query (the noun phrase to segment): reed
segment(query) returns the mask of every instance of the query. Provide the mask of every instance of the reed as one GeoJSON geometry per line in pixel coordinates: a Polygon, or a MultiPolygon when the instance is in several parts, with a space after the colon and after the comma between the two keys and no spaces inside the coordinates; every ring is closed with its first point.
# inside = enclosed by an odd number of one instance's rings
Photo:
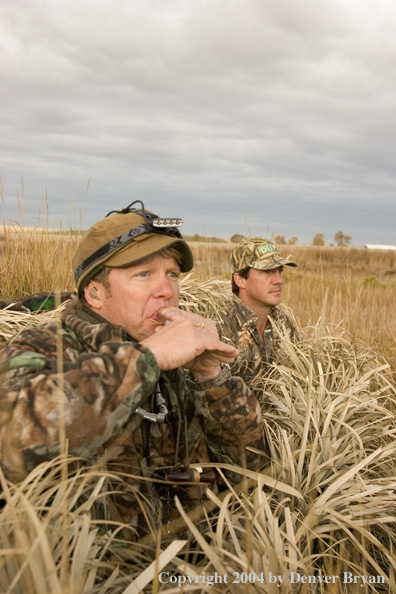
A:
{"type": "MultiPolygon", "coordinates": [[[[0,591],[20,594],[68,593],[129,594],[140,592],[212,592],[305,593],[370,594],[396,591],[396,517],[394,511],[396,483],[396,390],[389,364],[363,342],[352,339],[341,326],[331,328],[322,320],[314,326],[305,328],[299,346],[283,341],[281,363],[274,365],[270,374],[256,378],[255,389],[259,396],[265,420],[270,460],[259,473],[232,466],[241,479],[239,486],[231,486],[219,495],[209,491],[206,507],[189,516],[177,502],[180,519],[157,534],[136,542],[126,541],[122,533],[123,525],[103,520],[102,506],[125,478],[100,467],[70,458],[62,458],[39,466],[20,484],[14,485],[2,478],[3,506],[0,512],[0,591]],[[283,582],[269,583],[273,576],[283,576],[283,582]],[[216,574],[229,581],[212,583],[216,574]]],[[[209,281],[203,286],[188,278],[183,281],[183,306],[195,311],[213,307],[226,288],[222,282],[209,281]]],[[[44,321],[53,317],[54,311],[29,316],[44,321]]],[[[226,481],[227,465],[214,465],[226,481]]],[[[24,317],[25,328],[30,324],[29,317],[24,317]]]]}
{"type": "MultiPolygon", "coordinates": [[[[298,269],[288,267],[284,269],[285,282],[283,294],[283,303],[291,308],[303,327],[313,325],[324,315],[326,322],[335,325],[342,323],[345,330],[349,332],[352,338],[361,339],[373,346],[383,353],[396,369],[396,316],[392,313],[396,311],[396,251],[367,250],[366,248],[349,248],[288,245],[279,247],[281,254],[297,262],[298,269]]],[[[229,259],[233,244],[204,244],[194,243],[192,247],[196,264],[195,275],[198,280],[206,281],[212,278],[230,279],[229,259]]]]}
{"type": "MultiPolygon", "coordinates": [[[[395,513],[396,469],[396,392],[394,375],[396,322],[389,312],[395,309],[394,253],[378,254],[352,248],[318,248],[302,246],[281,246],[282,253],[297,261],[300,267],[286,272],[284,300],[302,324],[302,341],[297,345],[282,341],[282,355],[269,374],[256,377],[254,385],[265,418],[269,457],[259,473],[232,466],[232,471],[240,475],[240,484],[218,493],[209,492],[205,506],[189,516],[177,501],[180,518],[148,538],[133,542],[125,539],[123,525],[103,520],[103,506],[125,477],[91,463],[65,456],[39,466],[17,486],[0,476],[2,491],[0,511],[0,592],[10,594],[136,594],[140,592],[230,592],[343,594],[396,592],[396,517],[395,513]],[[283,576],[283,581],[271,582],[271,576],[283,576]],[[228,580],[214,583],[215,574],[228,580]],[[347,580],[356,575],[356,583],[347,580]]],[[[12,233],[5,229],[0,245],[1,299],[57,288],[70,290],[74,285],[69,267],[76,237],[26,231],[22,226],[12,233]]],[[[195,273],[182,279],[182,307],[213,317],[230,289],[228,262],[231,244],[192,244],[197,264],[195,273]]],[[[47,321],[60,313],[56,311],[31,314],[5,309],[0,312],[0,342],[21,329],[47,321]]],[[[215,465],[226,482],[227,465],[215,465]]]]}

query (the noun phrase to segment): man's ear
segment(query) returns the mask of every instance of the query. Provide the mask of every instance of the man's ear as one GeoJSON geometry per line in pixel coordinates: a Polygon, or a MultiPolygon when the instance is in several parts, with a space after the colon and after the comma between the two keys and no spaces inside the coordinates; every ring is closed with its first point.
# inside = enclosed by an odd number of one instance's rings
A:
{"type": "Polygon", "coordinates": [[[235,284],[239,287],[237,288],[245,288],[245,285],[246,279],[241,276],[237,273],[234,273],[233,276],[235,284]]]}
{"type": "Polygon", "coordinates": [[[84,295],[85,299],[89,305],[93,309],[101,309],[102,305],[102,299],[103,295],[102,295],[104,287],[101,284],[91,280],[84,288],[84,295]]]}

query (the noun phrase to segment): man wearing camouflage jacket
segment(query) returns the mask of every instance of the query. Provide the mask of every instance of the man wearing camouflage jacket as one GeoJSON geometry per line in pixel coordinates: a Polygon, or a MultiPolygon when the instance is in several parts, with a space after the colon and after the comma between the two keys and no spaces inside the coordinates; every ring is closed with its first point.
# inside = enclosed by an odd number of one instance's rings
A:
{"type": "Polygon", "coordinates": [[[3,395],[0,411],[0,459],[6,477],[18,482],[38,464],[58,456],[62,450],[61,435],[65,434],[70,454],[83,457],[122,474],[125,484],[122,493],[110,500],[111,519],[127,522],[136,536],[143,534],[141,507],[148,506],[146,515],[153,528],[170,519],[161,512],[161,488],[156,490],[154,478],[163,479],[170,470],[178,476],[188,476],[189,486],[184,490],[186,505],[191,507],[202,494],[199,471],[193,465],[213,461],[238,464],[259,464],[260,458],[246,451],[247,445],[263,448],[261,412],[257,401],[240,377],[231,377],[229,365],[239,353],[234,347],[221,342],[214,322],[178,308],[180,272],[189,271],[193,264],[192,254],[176,226],[177,220],[164,220],[146,210],[141,202],[139,208],[132,205],[99,221],[82,237],[73,260],[78,295],[62,313],[60,322],[24,330],[3,349],[0,355],[3,395]]]}
{"type": "Polygon", "coordinates": [[[280,303],[284,281],[282,272],[285,265],[296,267],[296,263],[282,257],[272,242],[260,237],[244,239],[233,251],[231,257],[232,287],[233,298],[218,312],[218,325],[221,339],[237,347],[240,354],[232,366],[232,372],[243,377],[247,384],[253,386],[256,378],[276,360],[281,338],[295,342],[297,335],[295,326],[288,315],[278,307],[280,303]]]}

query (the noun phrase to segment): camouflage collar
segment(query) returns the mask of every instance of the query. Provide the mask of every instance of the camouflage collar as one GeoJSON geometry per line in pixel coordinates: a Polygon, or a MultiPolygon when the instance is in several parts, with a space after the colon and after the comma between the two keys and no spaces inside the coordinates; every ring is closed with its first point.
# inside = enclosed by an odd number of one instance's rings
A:
{"type": "Polygon", "coordinates": [[[61,314],[62,321],[64,325],[75,333],[82,344],[92,350],[97,352],[102,344],[109,341],[132,341],[133,339],[124,331],[122,327],[111,324],[96,314],[82,303],[80,299],[73,299],[61,314]]]}
{"type": "Polygon", "coordinates": [[[92,310],[89,306],[79,299],[77,299],[75,303],[74,311],[77,316],[81,319],[95,325],[98,324],[109,324],[109,322],[92,310]]]}
{"type": "Polygon", "coordinates": [[[246,325],[252,328],[256,328],[258,323],[259,319],[256,313],[247,305],[236,295],[233,295],[232,300],[237,313],[238,318],[245,320],[246,325]]]}
{"type": "MultiPolygon", "coordinates": [[[[239,318],[244,320],[245,325],[252,329],[256,329],[259,321],[257,314],[237,296],[233,294],[232,298],[235,309],[239,318]]],[[[267,324],[266,331],[272,325],[273,321],[277,319],[279,315],[279,309],[277,306],[273,306],[268,314],[267,320],[267,324]]]]}

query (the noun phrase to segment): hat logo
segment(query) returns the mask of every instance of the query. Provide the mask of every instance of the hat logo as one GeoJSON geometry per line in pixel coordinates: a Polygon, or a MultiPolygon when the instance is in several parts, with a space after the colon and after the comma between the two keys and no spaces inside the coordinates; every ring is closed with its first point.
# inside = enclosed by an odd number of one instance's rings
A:
{"type": "Polygon", "coordinates": [[[275,250],[275,248],[273,244],[267,244],[258,247],[259,252],[260,252],[263,254],[270,252],[274,252],[275,250]]]}

